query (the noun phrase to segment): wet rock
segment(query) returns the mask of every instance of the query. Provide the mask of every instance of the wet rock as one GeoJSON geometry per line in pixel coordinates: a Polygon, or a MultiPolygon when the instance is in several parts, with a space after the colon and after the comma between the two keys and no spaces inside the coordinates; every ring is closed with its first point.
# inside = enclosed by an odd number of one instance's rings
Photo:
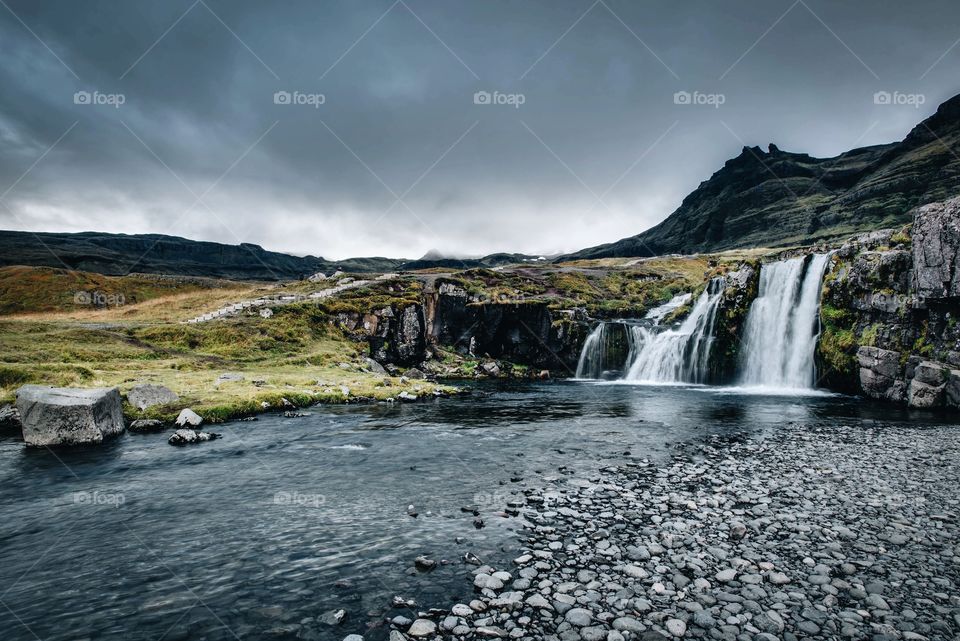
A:
{"type": "Polygon", "coordinates": [[[21,428],[20,414],[14,405],[10,404],[0,405],[0,431],[20,432],[21,428]]]}
{"type": "Polygon", "coordinates": [[[16,408],[20,415],[24,442],[30,446],[48,446],[98,444],[123,432],[125,428],[120,395],[116,388],[58,388],[28,384],[17,391],[16,408]]]}
{"type": "Polygon", "coordinates": [[[348,612],[344,609],[337,609],[335,610],[328,611],[321,615],[320,620],[324,624],[330,626],[336,626],[341,624],[346,620],[348,612]]]}
{"type": "Polygon", "coordinates": [[[162,431],[164,429],[164,425],[160,420],[152,419],[139,419],[134,421],[130,424],[128,429],[132,432],[145,433],[162,431]]]}
{"type": "Polygon", "coordinates": [[[220,438],[220,434],[198,431],[190,429],[178,429],[172,434],[168,440],[169,445],[180,446],[196,444],[213,440],[220,438]]]}
{"type": "Polygon", "coordinates": [[[436,632],[436,624],[428,619],[417,619],[408,630],[407,634],[415,638],[426,637],[432,635],[436,632]]]}

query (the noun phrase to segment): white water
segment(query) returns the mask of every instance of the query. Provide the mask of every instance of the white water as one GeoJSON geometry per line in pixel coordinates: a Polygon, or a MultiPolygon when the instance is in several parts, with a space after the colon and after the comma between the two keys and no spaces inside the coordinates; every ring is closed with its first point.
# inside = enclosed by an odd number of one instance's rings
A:
{"type": "Polygon", "coordinates": [[[723,279],[713,279],[697,300],[691,312],[679,327],[660,331],[656,328],[635,326],[637,348],[635,356],[625,376],[626,380],[654,383],[703,383],[707,379],[710,350],[713,340],[713,331],[716,313],[723,291],[723,279]]]}
{"type": "Polygon", "coordinates": [[[752,303],[745,323],[740,383],[745,386],[760,386],[785,389],[813,389],[816,379],[814,353],[819,331],[818,313],[822,278],[830,255],[816,254],[807,259],[803,257],[762,265],[758,296],[752,303]]]}
{"type": "Polygon", "coordinates": [[[585,378],[596,379],[603,378],[604,372],[612,370],[621,370],[634,360],[638,348],[636,327],[620,322],[601,322],[588,336],[584,343],[578,362],[576,373],[576,378],[585,378]],[[613,326],[619,331],[622,326],[628,345],[628,350],[625,362],[615,363],[607,363],[607,341],[611,339],[610,333],[615,330],[613,326]]]}
{"type": "Polygon", "coordinates": [[[655,325],[659,325],[667,315],[686,304],[692,297],[692,293],[683,293],[673,297],[671,300],[661,305],[650,310],[644,317],[645,320],[651,320],[655,325]]]}

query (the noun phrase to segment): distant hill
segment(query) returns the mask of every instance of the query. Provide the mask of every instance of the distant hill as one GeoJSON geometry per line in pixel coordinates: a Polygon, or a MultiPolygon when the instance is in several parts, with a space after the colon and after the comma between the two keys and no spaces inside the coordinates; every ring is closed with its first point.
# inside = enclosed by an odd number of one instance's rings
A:
{"type": "Polygon", "coordinates": [[[833,158],[817,159],[806,154],[781,151],[772,143],[766,152],[758,147],[747,147],[683,200],[682,205],[661,223],[641,234],[559,257],[557,261],[613,257],[639,257],[677,253],[688,254],[739,248],[803,244],[845,236],[851,233],[907,223],[911,208],[960,194],[960,95],[940,105],[936,113],[918,125],[900,142],[851,150],[833,158]]]}
{"type": "Polygon", "coordinates": [[[130,235],[93,232],[63,233],[0,231],[0,266],[39,266],[69,269],[115,276],[123,276],[133,272],[139,273],[265,281],[302,279],[319,272],[329,274],[339,270],[358,273],[400,271],[434,268],[460,269],[478,267],[494,267],[511,263],[528,262],[537,258],[520,254],[493,254],[487,257],[464,259],[443,257],[435,251],[419,260],[396,259],[377,257],[353,258],[337,261],[311,256],[300,257],[266,250],[255,244],[230,245],[155,234],[130,235]]]}

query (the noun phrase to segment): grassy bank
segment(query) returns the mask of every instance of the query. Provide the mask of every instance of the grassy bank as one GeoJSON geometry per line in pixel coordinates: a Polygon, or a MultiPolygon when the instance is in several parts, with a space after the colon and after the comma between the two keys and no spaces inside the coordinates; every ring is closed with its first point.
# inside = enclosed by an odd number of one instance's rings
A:
{"type": "MultiPolygon", "coordinates": [[[[303,407],[318,402],[335,403],[396,397],[402,390],[419,396],[452,389],[424,381],[411,381],[371,373],[364,356],[364,345],[345,338],[318,306],[307,304],[278,307],[270,319],[253,314],[193,325],[178,322],[222,302],[224,291],[179,293],[123,308],[11,316],[0,319],[0,399],[10,401],[21,384],[33,383],[60,386],[118,386],[123,393],[141,382],[164,385],[181,395],[178,403],[141,412],[126,406],[127,417],[172,419],[184,407],[191,407],[207,420],[223,420],[291,406],[303,407]],[[217,380],[225,373],[238,374],[235,380],[217,380]]],[[[237,290],[231,290],[230,300],[237,299],[237,290]]]]}

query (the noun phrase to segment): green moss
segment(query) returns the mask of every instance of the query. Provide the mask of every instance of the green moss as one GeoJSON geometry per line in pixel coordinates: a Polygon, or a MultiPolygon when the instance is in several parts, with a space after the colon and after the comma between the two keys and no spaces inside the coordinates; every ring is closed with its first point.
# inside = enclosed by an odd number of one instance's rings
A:
{"type": "Polygon", "coordinates": [[[821,356],[825,364],[836,373],[845,376],[852,376],[856,371],[856,359],[854,353],[857,346],[855,336],[852,330],[846,329],[827,328],[822,332],[818,348],[821,356]]]}
{"type": "Polygon", "coordinates": [[[922,331],[916,340],[912,348],[912,353],[928,357],[932,357],[934,353],[934,346],[930,341],[928,335],[928,326],[926,322],[924,322],[922,331]]]}
{"type": "Polygon", "coordinates": [[[861,345],[876,347],[878,333],[884,326],[880,323],[874,323],[862,331],[859,343],[861,345]]]}

